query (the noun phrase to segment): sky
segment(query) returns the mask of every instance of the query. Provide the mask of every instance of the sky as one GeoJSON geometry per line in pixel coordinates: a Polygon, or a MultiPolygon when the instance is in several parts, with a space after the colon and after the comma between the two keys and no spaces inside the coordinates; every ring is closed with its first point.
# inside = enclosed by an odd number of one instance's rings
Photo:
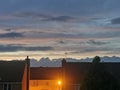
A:
{"type": "Polygon", "coordinates": [[[52,59],[57,58],[64,58],[68,57],[75,58],[80,58],[93,57],[97,55],[100,56],[120,56],[120,13],[119,9],[120,7],[119,2],[120,4],[120,0],[0,0],[0,59],[10,60],[11,59],[23,59],[27,56],[38,59],[44,57],[48,57],[52,59]]]}

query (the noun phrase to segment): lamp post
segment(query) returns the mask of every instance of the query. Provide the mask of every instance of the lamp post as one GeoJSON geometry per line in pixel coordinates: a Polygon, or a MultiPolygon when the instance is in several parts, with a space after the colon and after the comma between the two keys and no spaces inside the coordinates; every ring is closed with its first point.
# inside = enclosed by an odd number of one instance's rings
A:
{"type": "Polygon", "coordinates": [[[59,79],[58,83],[58,87],[59,89],[57,90],[61,90],[61,81],[59,79]]]}

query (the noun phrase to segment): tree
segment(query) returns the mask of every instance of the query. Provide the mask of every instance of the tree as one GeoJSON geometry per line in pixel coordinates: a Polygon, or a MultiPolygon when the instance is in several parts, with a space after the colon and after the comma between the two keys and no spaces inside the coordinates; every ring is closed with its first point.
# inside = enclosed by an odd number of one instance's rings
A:
{"type": "Polygon", "coordinates": [[[100,59],[97,55],[93,60],[91,68],[87,75],[85,77],[83,82],[82,82],[80,90],[120,90],[117,79],[115,79],[115,78],[112,74],[105,70],[105,68],[101,62],[100,64],[100,59]]]}
{"type": "Polygon", "coordinates": [[[101,61],[99,56],[95,56],[94,60],[93,58],[93,63],[95,63],[96,64],[101,62],[99,61],[101,61]]]}

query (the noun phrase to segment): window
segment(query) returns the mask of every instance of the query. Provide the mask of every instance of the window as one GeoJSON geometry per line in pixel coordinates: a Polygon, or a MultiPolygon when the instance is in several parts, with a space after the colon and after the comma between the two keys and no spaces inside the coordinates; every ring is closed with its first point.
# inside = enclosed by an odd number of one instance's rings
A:
{"type": "Polygon", "coordinates": [[[3,90],[11,90],[11,84],[4,84],[3,86],[3,90]]]}
{"type": "Polygon", "coordinates": [[[8,90],[11,90],[11,84],[8,84],[8,90]]]}
{"type": "Polygon", "coordinates": [[[3,90],[7,90],[7,84],[4,84],[3,90]]]}

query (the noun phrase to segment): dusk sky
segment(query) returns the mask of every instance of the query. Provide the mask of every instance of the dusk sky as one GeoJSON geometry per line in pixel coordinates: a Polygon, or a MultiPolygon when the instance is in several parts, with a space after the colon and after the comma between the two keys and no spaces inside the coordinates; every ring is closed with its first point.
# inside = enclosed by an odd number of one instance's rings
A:
{"type": "Polygon", "coordinates": [[[38,59],[44,57],[48,57],[52,59],[55,58],[64,58],[65,56],[65,52],[67,57],[76,58],[80,58],[93,57],[97,55],[100,56],[120,56],[120,0],[0,0],[0,59],[7,59],[5,60],[14,59],[24,59],[27,55],[31,57],[31,58],[35,58],[38,59]]]}

